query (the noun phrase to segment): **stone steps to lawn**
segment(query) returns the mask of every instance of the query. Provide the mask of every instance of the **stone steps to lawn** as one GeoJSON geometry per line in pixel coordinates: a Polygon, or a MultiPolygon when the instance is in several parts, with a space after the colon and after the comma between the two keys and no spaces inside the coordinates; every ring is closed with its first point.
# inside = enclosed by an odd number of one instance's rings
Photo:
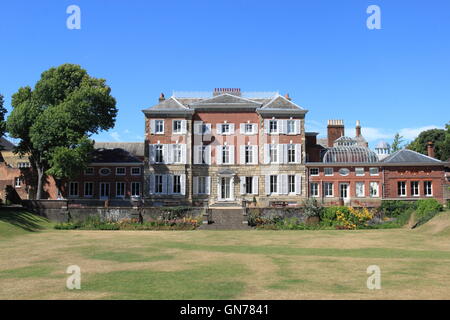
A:
{"type": "Polygon", "coordinates": [[[240,208],[210,208],[211,212],[210,223],[202,225],[199,229],[208,230],[248,230],[253,228],[248,226],[247,217],[244,212],[244,209],[240,208]]]}

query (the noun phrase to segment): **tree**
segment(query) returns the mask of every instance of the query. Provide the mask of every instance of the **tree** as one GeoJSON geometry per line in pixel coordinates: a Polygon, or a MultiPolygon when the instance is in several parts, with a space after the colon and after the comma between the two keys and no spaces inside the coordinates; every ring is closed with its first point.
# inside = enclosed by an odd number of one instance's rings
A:
{"type": "Polygon", "coordinates": [[[82,170],[88,161],[88,155],[92,147],[92,143],[88,143],[88,137],[103,130],[107,130],[113,127],[117,113],[116,101],[110,94],[111,90],[106,84],[106,80],[90,77],[87,72],[78,65],[64,64],[56,68],[51,68],[43,73],[33,89],[29,87],[21,87],[12,97],[12,105],[13,109],[7,120],[7,130],[12,137],[21,139],[15,151],[22,155],[29,155],[33,167],[37,172],[37,185],[36,198],[41,199],[43,178],[45,174],[53,174],[58,178],[64,178],[71,177],[82,170]],[[70,159],[73,155],[74,159],[70,159]]]}
{"type": "Polygon", "coordinates": [[[0,139],[4,134],[6,129],[5,116],[7,111],[4,107],[3,105],[4,103],[4,99],[3,95],[0,94],[0,139]]]}
{"type": "Polygon", "coordinates": [[[444,161],[449,161],[450,159],[450,121],[446,126],[445,138],[443,143],[441,147],[441,151],[442,153],[440,159],[444,161]]]}
{"type": "Polygon", "coordinates": [[[404,141],[402,136],[398,133],[396,133],[394,137],[393,143],[392,143],[391,147],[391,151],[394,152],[399,150],[402,149],[402,145],[404,141]]]}
{"type": "Polygon", "coordinates": [[[428,154],[427,149],[428,142],[433,142],[434,145],[435,155],[436,158],[442,160],[447,160],[448,156],[445,155],[445,148],[446,130],[442,129],[430,129],[432,130],[427,130],[420,133],[418,137],[410,143],[407,147],[408,149],[424,154],[428,154]]]}

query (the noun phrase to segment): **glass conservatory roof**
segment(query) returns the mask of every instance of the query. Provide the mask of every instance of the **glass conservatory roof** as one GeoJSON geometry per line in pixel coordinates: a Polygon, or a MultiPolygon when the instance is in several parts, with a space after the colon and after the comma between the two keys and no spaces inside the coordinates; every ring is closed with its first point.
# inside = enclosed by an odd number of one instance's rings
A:
{"type": "Polygon", "coordinates": [[[375,152],[366,147],[354,146],[338,146],[327,149],[329,150],[324,154],[323,162],[326,163],[374,163],[379,161],[378,157],[375,152]]]}

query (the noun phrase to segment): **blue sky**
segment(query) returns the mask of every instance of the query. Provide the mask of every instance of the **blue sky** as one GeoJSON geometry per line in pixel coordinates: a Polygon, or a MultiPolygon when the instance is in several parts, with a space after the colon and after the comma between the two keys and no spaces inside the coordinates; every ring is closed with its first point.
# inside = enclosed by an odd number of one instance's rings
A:
{"type": "Polygon", "coordinates": [[[5,97],[9,109],[11,95],[21,86],[34,85],[43,70],[64,63],[80,63],[92,76],[106,78],[117,101],[119,112],[115,128],[94,137],[98,141],[142,141],[144,133],[144,119],[142,109],[156,104],[160,91],[169,96],[174,91],[209,91],[216,87],[237,87],[245,91],[278,91],[282,94],[289,93],[295,102],[307,109],[307,129],[325,134],[326,119],[345,119],[347,135],[353,135],[355,120],[361,120],[364,135],[373,145],[380,139],[391,140],[396,131],[411,139],[424,128],[443,127],[450,119],[450,6],[449,0],[387,1],[342,0],[274,1],[230,1],[58,0],[22,1],[3,1],[0,10],[0,91],[5,97]],[[66,8],[73,4],[81,8],[81,30],[69,30],[66,26],[66,8]],[[381,9],[381,30],[369,30],[366,26],[368,5],[378,5],[381,9]]]}

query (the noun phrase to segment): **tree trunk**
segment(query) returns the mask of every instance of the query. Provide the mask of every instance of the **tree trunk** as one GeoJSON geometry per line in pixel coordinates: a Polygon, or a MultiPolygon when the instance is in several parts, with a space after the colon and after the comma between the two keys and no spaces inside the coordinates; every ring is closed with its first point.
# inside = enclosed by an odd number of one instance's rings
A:
{"type": "Polygon", "coordinates": [[[42,196],[42,186],[43,176],[44,170],[41,165],[37,163],[36,166],[38,174],[37,188],[36,193],[36,198],[37,200],[41,200],[42,196]]]}

